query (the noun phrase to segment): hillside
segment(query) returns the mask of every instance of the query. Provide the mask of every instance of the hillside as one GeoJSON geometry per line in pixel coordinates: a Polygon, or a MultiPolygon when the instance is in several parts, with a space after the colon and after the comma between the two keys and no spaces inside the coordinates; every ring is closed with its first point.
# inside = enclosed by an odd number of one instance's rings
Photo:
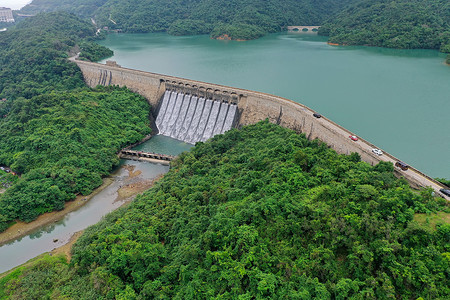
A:
{"type": "Polygon", "coordinates": [[[1,190],[5,183],[12,186],[0,195],[0,231],[4,230],[16,220],[30,221],[43,213],[64,208],[65,201],[72,200],[78,194],[88,194],[103,182],[101,178],[109,173],[118,162],[116,152],[124,146],[138,141],[150,132],[148,115],[149,105],[145,99],[127,90],[111,87],[91,90],[84,84],[81,72],[77,66],[67,60],[69,51],[81,51],[81,57],[97,59],[105,55],[111,55],[111,51],[94,43],[95,29],[91,24],[67,13],[58,12],[46,14],[42,14],[19,23],[16,27],[1,33],[0,46],[0,98],[6,97],[7,101],[0,101],[0,165],[8,166],[22,177],[11,179],[0,175],[1,190]]]}
{"type": "Polygon", "coordinates": [[[98,58],[98,53],[105,55],[112,55],[112,51],[106,49],[93,42],[95,34],[95,28],[89,23],[71,14],[59,12],[60,13],[43,14],[24,20],[9,30],[1,33],[0,44],[0,98],[15,99],[19,97],[29,98],[38,95],[56,90],[67,90],[85,87],[82,76],[76,65],[71,63],[67,60],[68,52],[78,44],[87,49],[81,49],[84,56],[98,58]]]}
{"type": "Polygon", "coordinates": [[[236,0],[225,1],[219,0],[177,0],[173,1],[155,0],[143,0],[139,1],[125,0],[34,0],[31,5],[25,6],[20,13],[32,14],[44,11],[65,10],[86,18],[93,18],[99,27],[107,26],[111,29],[119,29],[126,32],[155,32],[166,31],[173,35],[207,34],[213,33],[213,37],[220,36],[226,34],[235,39],[250,39],[259,37],[267,33],[280,31],[283,26],[300,24],[311,25],[322,24],[324,20],[333,15],[347,4],[356,0],[328,0],[324,1],[298,0],[288,0],[284,1],[276,0],[248,0],[244,1],[236,0]]]}
{"type": "Polygon", "coordinates": [[[397,0],[393,1],[383,0],[363,0],[346,8],[336,16],[328,20],[320,29],[319,33],[330,37],[329,42],[350,45],[365,45],[409,49],[421,48],[426,49],[439,49],[443,52],[450,52],[450,2],[446,0],[397,0]]]}
{"type": "Polygon", "coordinates": [[[445,200],[433,198],[429,190],[414,193],[405,181],[394,178],[392,164],[382,163],[374,167],[360,161],[357,154],[339,155],[319,141],[308,141],[305,137],[266,121],[215,137],[210,142],[197,144],[190,152],[182,154],[165,177],[154,187],[135,200],[129,208],[118,210],[87,230],[74,247],[70,265],[62,259],[48,257],[35,263],[33,267],[16,271],[0,281],[0,295],[10,295],[15,299],[37,299],[47,295],[53,298],[94,299],[103,297],[113,299],[310,299],[344,299],[409,298],[442,299],[450,297],[449,251],[450,227],[448,223],[449,208],[445,200]],[[423,215],[418,213],[426,213],[434,220],[429,223],[423,215]]]}
{"type": "Polygon", "coordinates": [[[169,2],[161,0],[124,1],[112,0],[36,0],[22,9],[21,13],[32,14],[44,11],[65,10],[86,18],[93,18],[99,27],[106,26],[111,29],[119,29],[126,32],[156,32],[165,31],[174,35],[209,34],[214,38],[226,35],[234,39],[254,39],[271,32],[281,31],[286,25],[323,25],[318,34],[330,36],[329,42],[348,45],[364,45],[413,49],[417,48],[430,49],[438,49],[443,52],[450,53],[450,3],[446,0],[331,0],[324,1],[304,0],[271,1],[253,0],[242,1],[234,0],[229,1],[213,0],[178,0],[169,2]]]}

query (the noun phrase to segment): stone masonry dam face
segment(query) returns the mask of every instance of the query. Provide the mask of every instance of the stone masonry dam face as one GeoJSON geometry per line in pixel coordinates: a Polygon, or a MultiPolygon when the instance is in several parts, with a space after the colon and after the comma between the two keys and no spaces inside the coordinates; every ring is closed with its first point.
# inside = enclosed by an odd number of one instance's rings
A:
{"type": "MultiPolygon", "coordinates": [[[[310,139],[319,139],[341,154],[359,153],[362,160],[374,166],[381,161],[390,161],[394,163],[400,160],[387,153],[377,157],[371,150],[378,147],[361,138],[356,142],[351,140],[349,136],[354,134],[325,117],[317,118],[313,116],[314,111],[299,103],[280,97],[263,93],[186,79],[159,74],[123,68],[114,62],[108,61],[106,65],[72,59],[81,69],[86,83],[91,87],[99,85],[113,85],[124,86],[146,98],[152,106],[152,113],[156,120],[156,124],[161,134],[173,137],[189,143],[203,141],[217,134],[222,133],[231,128],[253,124],[266,119],[283,127],[291,129],[299,133],[303,133],[310,139]]],[[[444,186],[426,175],[411,167],[405,172],[395,167],[396,174],[405,177],[413,187],[423,187],[430,186],[437,191],[444,186]]]]}

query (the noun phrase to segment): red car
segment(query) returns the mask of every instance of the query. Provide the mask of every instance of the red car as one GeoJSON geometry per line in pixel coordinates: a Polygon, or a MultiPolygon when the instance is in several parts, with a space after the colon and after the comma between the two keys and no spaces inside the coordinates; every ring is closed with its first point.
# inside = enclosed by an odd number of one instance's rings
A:
{"type": "Polygon", "coordinates": [[[350,139],[354,141],[357,141],[358,139],[358,137],[353,135],[349,136],[350,139]]]}

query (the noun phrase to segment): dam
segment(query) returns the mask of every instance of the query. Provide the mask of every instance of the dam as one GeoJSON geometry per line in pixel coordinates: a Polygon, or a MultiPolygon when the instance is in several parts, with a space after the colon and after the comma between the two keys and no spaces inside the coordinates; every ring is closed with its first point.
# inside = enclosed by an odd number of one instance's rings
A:
{"type": "MultiPolygon", "coordinates": [[[[347,155],[355,152],[359,154],[362,160],[372,165],[385,161],[396,163],[399,159],[386,152],[380,157],[372,152],[372,148],[380,148],[361,138],[357,141],[353,141],[349,137],[355,134],[325,117],[318,118],[314,117],[314,111],[299,103],[280,97],[264,93],[154,73],[135,70],[121,67],[117,63],[109,61],[105,64],[82,61],[72,58],[82,71],[86,83],[92,87],[99,85],[113,85],[124,86],[146,98],[152,106],[152,114],[155,119],[160,134],[175,137],[190,143],[198,141],[203,141],[209,137],[226,131],[228,127],[235,128],[256,123],[266,119],[281,126],[304,134],[310,139],[318,139],[324,142],[338,153],[347,155]]],[[[450,198],[438,192],[445,186],[411,166],[406,172],[395,166],[395,173],[408,181],[412,187],[432,187],[437,194],[450,201],[450,198]]]]}
{"type": "Polygon", "coordinates": [[[160,134],[192,144],[194,144],[199,141],[203,142],[216,135],[231,129],[235,121],[237,105],[226,102],[216,101],[195,95],[187,94],[180,92],[167,90],[162,99],[155,123],[158,129],[160,134]]]}

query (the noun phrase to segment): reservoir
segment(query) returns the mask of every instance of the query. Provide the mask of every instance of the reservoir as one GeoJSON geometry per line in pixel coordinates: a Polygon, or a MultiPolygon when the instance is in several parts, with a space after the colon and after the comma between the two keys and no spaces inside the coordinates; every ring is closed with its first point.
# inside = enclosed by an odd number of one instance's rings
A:
{"type": "Polygon", "coordinates": [[[281,96],[303,104],[324,115],[337,123],[432,177],[450,177],[450,160],[448,156],[450,145],[448,134],[450,127],[450,67],[444,64],[445,54],[430,50],[400,50],[369,47],[344,47],[327,45],[326,38],[311,34],[296,34],[278,33],[260,39],[246,42],[212,40],[207,36],[176,37],[165,34],[110,34],[101,44],[111,48],[115,53],[111,59],[124,67],[258,91],[281,96]]]}

